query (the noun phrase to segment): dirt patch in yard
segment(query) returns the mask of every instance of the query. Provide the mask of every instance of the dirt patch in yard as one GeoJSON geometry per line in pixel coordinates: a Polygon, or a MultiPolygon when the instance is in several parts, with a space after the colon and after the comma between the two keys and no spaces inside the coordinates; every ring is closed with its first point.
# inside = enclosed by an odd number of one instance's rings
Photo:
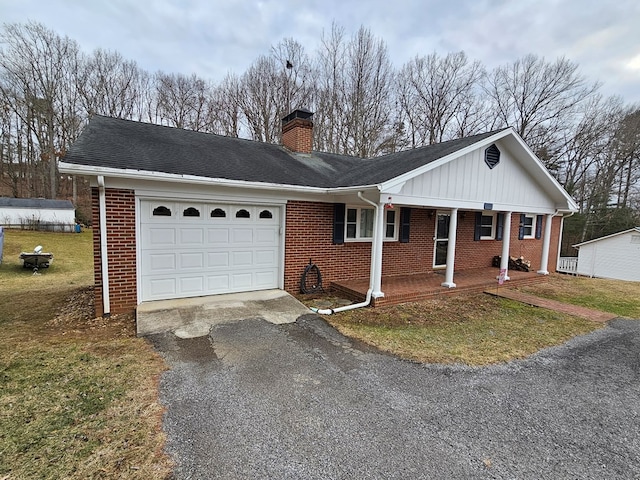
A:
{"type": "Polygon", "coordinates": [[[58,335],[69,336],[73,335],[86,337],[89,333],[93,341],[110,339],[120,337],[136,337],[134,314],[113,314],[107,317],[94,317],[94,305],[95,299],[93,287],[75,290],[69,293],[63,305],[56,310],[55,317],[45,324],[50,328],[54,330],[58,335]]]}

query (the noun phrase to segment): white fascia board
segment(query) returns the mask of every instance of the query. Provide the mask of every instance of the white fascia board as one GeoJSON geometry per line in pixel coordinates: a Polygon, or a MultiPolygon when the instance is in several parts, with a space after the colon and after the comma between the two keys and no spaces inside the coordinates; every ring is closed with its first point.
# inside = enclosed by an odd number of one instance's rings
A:
{"type": "Polygon", "coordinates": [[[170,174],[159,172],[101,167],[79,165],[60,162],[59,167],[60,172],[70,174],[89,176],[96,176],[101,175],[105,177],[119,178],[123,178],[135,180],[146,180],[198,184],[261,189],[266,190],[274,190],[301,191],[313,193],[328,193],[330,189],[315,187],[256,182],[203,177],[194,175],[170,174]]]}
{"type": "Polygon", "coordinates": [[[611,234],[601,237],[584,242],[577,244],[572,245],[572,247],[577,248],[584,245],[597,242],[614,237],[621,235],[626,234],[630,232],[635,232],[640,233],[640,227],[636,227],[623,231],[611,234]]]}
{"type": "Polygon", "coordinates": [[[249,189],[270,190],[322,195],[345,195],[354,194],[360,191],[374,190],[379,191],[381,185],[370,185],[330,188],[260,182],[255,182],[204,177],[191,175],[173,174],[158,172],[81,165],[59,162],[59,169],[61,173],[94,177],[100,176],[141,181],[158,181],[190,184],[213,185],[224,187],[237,187],[249,189]]]}

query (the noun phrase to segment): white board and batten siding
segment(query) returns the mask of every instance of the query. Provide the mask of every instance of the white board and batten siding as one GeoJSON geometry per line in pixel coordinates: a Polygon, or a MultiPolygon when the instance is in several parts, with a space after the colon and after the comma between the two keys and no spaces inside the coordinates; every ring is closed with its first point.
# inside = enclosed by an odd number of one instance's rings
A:
{"type": "Polygon", "coordinates": [[[201,296],[279,288],[281,271],[281,240],[282,212],[280,206],[213,203],[198,201],[153,200],[141,200],[139,213],[140,263],[139,271],[141,292],[140,301],[147,301],[201,296]]]}
{"type": "Polygon", "coordinates": [[[586,276],[631,281],[640,281],[640,227],[575,245],[578,249],[578,259],[577,274],[586,276]]]}
{"type": "Polygon", "coordinates": [[[482,209],[483,203],[491,203],[496,210],[554,213],[556,206],[543,189],[529,173],[504,147],[497,143],[501,153],[499,163],[491,170],[484,161],[484,148],[475,150],[432,169],[407,181],[398,193],[393,195],[394,202],[410,204],[413,197],[423,204],[426,198],[431,205],[449,208],[454,205],[460,208],[482,209]]]}

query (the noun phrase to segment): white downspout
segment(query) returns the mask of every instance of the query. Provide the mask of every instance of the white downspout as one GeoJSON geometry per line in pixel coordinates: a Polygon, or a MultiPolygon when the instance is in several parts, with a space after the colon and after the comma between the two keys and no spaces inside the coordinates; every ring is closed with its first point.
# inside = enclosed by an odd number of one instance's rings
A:
{"type": "MultiPolygon", "coordinates": [[[[334,313],[365,307],[369,305],[372,297],[372,293],[377,286],[380,291],[381,277],[381,261],[382,255],[381,240],[379,230],[379,205],[363,197],[362,192],[358,192],[358,197],[365,202],[373,206],[375,210],[374,233],[371,256],[370,275],[369,287],[364,301],[360,303],[345,306],[332,309],[318,309],[314,307],[309,308],[314,312],[323,315],[330,315],[334,313]]],[[[383,296],[381,291],[379,296],[383,296]]]]}
{"type": "Polygon", "coordinates": [[[562,248],[562,244],[564,225],[564,219],[573,216],[575,212],[570,212],[570,214],[565,216],[564,213],[561,217],[560,228],[558,243],[556,262],[556,270],[558,270],[558,268],[560,261],[562,248]]]}
{"type": "Polygon", "coordinates": [[[504,276],[504,280],[506,281],[510,280],[508,267],[509,263],[510,237],[511,239],[511,218],[513,212],[509,211],[510,212],[504,212],[504,218],[503,233],[502,248],[501,257],[500,270],[505,272],[504,276]]]}
{"type": "Polygon", "coordinates": [[[109,281],[108,259],[107,242],[107,231],[106,208],[106,200],[104,176],[98,176],[97,180],[99,191],[99,213],[100,235],[101,259],[102,281],[103,316],[110,316],[109,281]]]}

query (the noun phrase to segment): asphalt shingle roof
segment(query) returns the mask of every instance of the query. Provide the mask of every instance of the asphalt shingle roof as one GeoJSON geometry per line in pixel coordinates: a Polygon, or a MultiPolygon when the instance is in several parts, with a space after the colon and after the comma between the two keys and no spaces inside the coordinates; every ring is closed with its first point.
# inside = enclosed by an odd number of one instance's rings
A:
{"type": "Polygon", "coordinates": [[[72,201],[67,200],[56,200],[36,198],[22,198],[0,197],[0,207],[27,208],[50,209],[74,209],[72,201]]]}
{"type": "Polygon", "coordinates": [[[473,144],[496,133],[491,132],[374,158],[366,159],[319,152],[308,154],[293,153],[278,145],[145,123],[100,116],[94,116],[64,158],[64,162],[72,164],[196,176],[210,178],[325,188],[372,185],[386,181],[473,144]]]}

